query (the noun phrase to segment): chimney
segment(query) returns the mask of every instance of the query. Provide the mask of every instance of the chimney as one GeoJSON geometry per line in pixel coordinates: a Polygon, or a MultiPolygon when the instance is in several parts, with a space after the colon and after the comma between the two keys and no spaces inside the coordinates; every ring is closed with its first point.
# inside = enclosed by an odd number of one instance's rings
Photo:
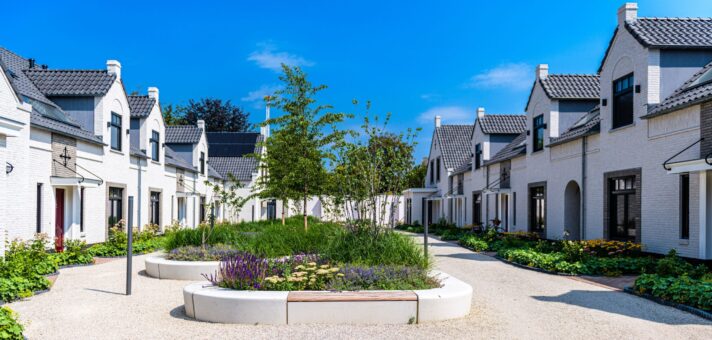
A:
{"type": "Polygon", "coordinates": [[[435,127],[438,128],[441,126],[441,116],[437,115],[436,117],[435,115],[435,127]]]}
{"type": "Polygon", "coordinates": [[[206,132],[205,129],[205,121],[203,120],[198,120],[197,122],[197,126],[205,132],[206,132]]]}
{"type": "Polygon", "coordinates": [[[149,87],[148,90],[148,97],[153,99],[157,102],[159,102],[159,89],[156,87],[149,87]]]}
{"type": "Polygon", "coordinates": [[[116,60],[107,60],[106,64],[107,68],[107,72],[110,74],[116,75],[117,80],[121,80],[121,64],[116,60]]]}
{"type": "Polygon", "coordinates": [[[485,108],[483,107],[478,107],[477,110],[477,118],[483,118],[485,115],[485,108]]]}
{"type": "Polygon", "coordinates": [[[548,64],[539,64],[536,68],[536,75],[537,79],[546,79],[548,76],[548,71],[549,67],[548,64]]]}
{"type": "MultiPolygon", "coordinates": [[[[266,124],[264,128],[264,132],[263,134],[265,138],[266,138],[270,136],[270,125],[268,124],[266,124]]],[[[266,117],[266,121],[269,121],[270,119],[270,107],[269,102],[266,106],[266,111],[265,115],[266,117]]]]}
{"type": "Polygon", "coordinates": [[[28,69],[33,69],[35,67],[36,63],[35,59],[31,58],[29,60],[28,58],[29,65],[28,69]]]}
{"type": "Polygon", "coordinates": [[[638,7],[637,3],[626,3],[620,7],[617,14],[618,18],[618,26],[623,25],[627,21],[635,21],[637,18],[637,13],[638,7]]]}

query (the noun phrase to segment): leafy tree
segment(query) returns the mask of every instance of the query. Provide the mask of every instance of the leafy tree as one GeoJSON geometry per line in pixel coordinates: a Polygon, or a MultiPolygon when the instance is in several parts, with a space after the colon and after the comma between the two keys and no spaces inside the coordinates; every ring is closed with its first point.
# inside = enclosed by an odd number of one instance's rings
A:
{"type": "Polygon", "coordinates": [[[256,195],[252,192],[247,195],[240,195],[239,190],[244,188],[243,184],[231,173],[227,173],[227,178],[224,183],[214,183],[207,180],[203,183],[212,189],[213,196],[206,208],[209,209],[209,217],[210,223],[208,227],[202,230],[201,248],[204,250],[213,231],[215,217],[212,213],[216,203],[219,203],[226,208],[229,208],[231,213],[238,216],[246,203],[256,195]]]}
{"type": "Polygon", "coordinates": [[[335,127],[337,123],[342,122],[347,115],[341,113],[325,112],[333,107],[329,105],[317,105],[316,95],[327,87],[323,85],[314,86],[307,79],[307,75],[298,67],[290,67],[282,64],[283,72],[279,79],[286,85],[267,99],[269,104],[283,113],[281,116],[265,121],[264,125],[269,124],[275,127],[274,133],[268,138],[276,140],[271,142],[281,147],[283,152],[289,155],[288,161],[283,161],[289,167],[271,169],[269,163],[266,171],[274,175],[268,176],[268,182],[280,176],[279,182],[275,182],[275,186],[281,186],[285,188],[285,194],[301,201],[304,219],[304,228],[308,228],[307,211],[307,202],[310,197],[324,195],[328,182],[325,160],[335,158],[329,147],[343,139],[344,133],[335,127]]]}
{"type": "Polygon", "coordinates": [[[409,172],[406,180],[408,188],[419,188],[424,186],[424,182],[427,172],[427,159],[418,164],[413,166],[409,172]]]}
{"type": "Polygon", "coordinates": [[[204,98],[197,101],[190,99],[187,106],[174,105],[164,105],[162,108],[163,115],[166,125],[195,125],[198,120],[205,120],[207,131],[241,132],[246,131],[252,126],[248,123],[249,113],[245,111],[241,107],[233,105],[230,100],[224,101],[220,99],[204,98]]]}

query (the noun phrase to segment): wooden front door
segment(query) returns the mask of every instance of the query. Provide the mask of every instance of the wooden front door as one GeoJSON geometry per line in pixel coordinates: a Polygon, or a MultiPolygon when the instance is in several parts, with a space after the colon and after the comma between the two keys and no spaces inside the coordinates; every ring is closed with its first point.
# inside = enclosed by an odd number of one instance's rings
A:
{"type": "Polygon", "coordinates": [[[55,248],[56,252],[63,252],[64,225],[64,199],[65,201],[64,189],[56,189],[55,202],[56,202],[55,209],[55,248]]]}

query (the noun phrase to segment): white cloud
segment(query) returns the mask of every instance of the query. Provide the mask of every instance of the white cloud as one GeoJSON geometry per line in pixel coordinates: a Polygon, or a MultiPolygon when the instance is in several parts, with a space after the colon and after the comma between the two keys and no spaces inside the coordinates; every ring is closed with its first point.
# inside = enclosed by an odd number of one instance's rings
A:
{"type": "Polygon", "coordinates": [[[473,76],[468,84],[471,87],[501,87],[519,90],[528,89],[531,85],[532,78],[534,73],[532,68],[528,65],[524,63],[506,63],[473,76]]]}
{"type": "Polygon", "coordinates": [[[264,98],[265,96],[274,94],[280,87],[276,85],[263,85],[258,89],[250,92],[245,96],[240,99],[244,102],[248,102],[253,103],[252,106],[258,108],[264,107],[264,98]]]}
{"type": "Polygon", "coordinates": [[[434,124],[434,120],[435,116],[441,116],[441,120],[442,124],[472,123],[474,120],[475,112],[459,106],[443,106],[439,107],[434,107],[422,113],[418,117],[418,122],[425,124],[434,124]]]}
{"type": "Polygon", "coordinates": [[[424,93],[426,94],[421,94],[420,97],[422,100],[429,101],[434,101],[440,99],[441,96],[439,94],[435,93],[424,93]]]}
{"type": "Polygon", "coordinates": [[[263,43],[258,45],[259,49],[250,53],[247,60],[255,63],[258,67],[271,70],[277,72],[281,72],[281,65],[284,64],[290,66],[313,66],[314,62],[308,60],[300,56],[286,52],[277,51],[277,48],[271,44],[263,43]]]}

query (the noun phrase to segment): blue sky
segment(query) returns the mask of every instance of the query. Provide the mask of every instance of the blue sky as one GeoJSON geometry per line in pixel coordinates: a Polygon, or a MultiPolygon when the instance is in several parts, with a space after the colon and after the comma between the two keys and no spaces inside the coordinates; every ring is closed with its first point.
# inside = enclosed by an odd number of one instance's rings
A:
{"type": "MultiPolygon", "coordinates": [[[[320,98],[340,111],[355,112],[351,99],[372,100],[374,113],[392,112],[392,130],[422,127],[416,157],[426,157],[435,114],[443,115],[443,123],[473,123],[477,106],[484,106],[488,113],[522,113],[537,63],[549,63],[551,73],[595,73],[616,24],[616,10],[624,1],[486,1],[359,1],[241,1],[224,3],[203,1],[131,1],[90,4],[71,1],[12,2],[3,4],[3,15],[0,45],[54,68],[104,68],[106,59],[118,59],[122,64],[122,76],[127,90],[145,92],[148,86],[159,86],[162,104],[183,104],[190,98],[213,97],[229,99],[251,111],[251,122],[257,122],[265,116],[260,98],[278,86],[278,66],[280,62],[302,66],[314,82],[329,85],[320,98]]],[[[689,1],[639,0],[639,16],[712,16],[709,0],[689,1]]],[[[348,127],[358,126],[359,120],[344,124],[348,127]]]]}

